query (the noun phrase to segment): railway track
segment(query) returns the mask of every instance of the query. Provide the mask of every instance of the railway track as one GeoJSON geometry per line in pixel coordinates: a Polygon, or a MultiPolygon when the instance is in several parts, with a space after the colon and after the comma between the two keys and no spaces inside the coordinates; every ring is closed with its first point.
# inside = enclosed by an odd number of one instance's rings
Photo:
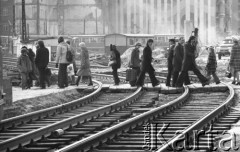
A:
{"type": "MultiPolygon", "coordinates": [[[[21,120],[17,124],[13,119],[12,123],[8,123],[4,128],[2,124],[0,124],[2,130],[0,133],[0,139],[9,135],[9,136],[13,138],[7,139],[2,139],[0,142],[0,151],[47,151],[60,148],[70,144],[74,141],[86,138],[94,134],[107,128],[115,125],[130,118],[135,116],[144,111],[147,111],[153,108],[155,102],[152,98],[154,99],[158,97],[158,93],[153,91],[154,92],[148,92],[142,91],[141,92],[142,88],[138,88],[133,94],[125,93],[126,94],[121,93],[121,98],[122,96],[126,97],[120,101],[118,94],[114,94],[113,97],[114,101],[109,102],[105,101],[107,99],[100,99],[102,95],[109,98],[109,94],[98,95],[95,100],[91,102],[82,108],[77,108],[76,105],[71,108],[66,109],[59,112],[45,112],[45,115],[33,118],[31,119],[21,120]],[[54,131],[60,128],[63,129],[65,134],[59,137],[54,136],[54,131]],[[87,106],[89,107],[88,111],[78,115],[76,115],[84,110],[87,106]],[[91,110],[89,105],[94,106],[91,110]],[[24,130],[29,131],[24,133],[24,130]],[[116,99],[119,100],[116,103],[116,99]],[[101,107],[98,105],[99,103],[101,107]],[[63,120],[61,119],[66,118],[63,120]]],[[[173,95],[163,100],[165,101],[160,104],[164,104],[178,97],[180,95],[173,95]]],[[[101,74],[100,77],[104,77],[101,74]]]]}
{"type": "MultiPolygon", "coordinates": [[[[105,130],[97,133],[84,139],[58,150],[57,152],[73,152],[81,150],[81,151],[102,152],[139,152],[152,151],[152,150],[160,152],[172,151],[174,149],[183,147],[184,142],[186,138],[182,137],[192,137],[188,140],[190,147],[192,145],[194,140],[192,135],[194,130],[201,130],[208,131],[208,127],[212,124],[218,130],[226,129],[230,125],[238,119],[239,114],[240,113],[230,108],[233,102],[234,89],[226,84],[228,88],[227,92],[218,91],[216,92],[190,92],[187,86],[183,95],[167,104],[144,113],[105,130]],[[225,126],[220,125],[225,123],[225,126]]],[[[201,138],[202,143],[199,147],[203,149],[206,148],[206,133],[201,138]]]]}
{"type": "Polygon", "coordinates": [[[76,115],[82,114],[84,117],[88,117],[84,113],[106,106],[115,102],[129,95],[129,93],[109,93],[101,91],[102,89],[102,83],[95,81],[93,81],[99,85],[98,89],[89,95],[77,100],[75,100],[66,104],[61,105],[54,107],[31,113],[17,117],[9,119],[3,120],[0,124],[1,131],[0,132],[0,150],[6,146],[11,143],[11,144],[15,143],[18,138],[25,140],[25,138],[29,138],[34,135],[34,130],[47,130],[45,129],[49,125],[57,123],[64,120],[67,120],[76,115]],[[24,137],[26,133],[27,137],[24,137]]]}

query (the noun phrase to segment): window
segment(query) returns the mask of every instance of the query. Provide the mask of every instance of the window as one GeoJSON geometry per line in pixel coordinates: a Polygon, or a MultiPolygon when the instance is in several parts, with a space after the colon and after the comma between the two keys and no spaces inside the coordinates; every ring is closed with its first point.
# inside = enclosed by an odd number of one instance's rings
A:
{"type": "Polygon", "coordinates": [[[1,24],[0,27],[1,27],[1,31],[5,31],[4,32],[8,31],[8,24],[1,24]]]}
{"type": "Polygon", "coordinates": [[[8,8],[3,8],[2,11],[1,15],[4,16],[8,16],[8,8]]]}

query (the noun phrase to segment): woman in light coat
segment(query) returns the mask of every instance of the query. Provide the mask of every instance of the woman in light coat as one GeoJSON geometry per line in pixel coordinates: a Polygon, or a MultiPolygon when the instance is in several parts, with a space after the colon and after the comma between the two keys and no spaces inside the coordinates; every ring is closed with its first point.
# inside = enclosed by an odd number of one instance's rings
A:
{"type": "Polygon", "coordinates": [[[81,42],[79,45],[81,49],[80,58],[80,64],[79,69],[77,73],[78,76],[76,84],[78,86],[81,76],[83,78],[88,78],[89,80],[88,86],[89,86],[93,85],[91,76],[90,65],[89,56],[88,49],[86,47],[84,42],[81,42]]]}
{"type": "Polygon", "coordinates": [[[69,46],[68,45],[65,41],[64,43],[64,39],[63,37],[59,37],[58,39],[58,43],[59,43],[57,47],[56,58],[56,68],[60,67],[59,68],[58,77],[58,84],[59,88],[69,87],[68,86],[68,80],[67,71],[67,67],[69,64],[69,63],[66,58],[67,51],[69,46]]]}
{"type": "Polygon", "coordinates": [[[239,74],[238,74],[240,70],[240,47],[239,43],[237,39],[233,39],[234,45],[232,46],[232,50],[231,52],[229,65],[231,69],[232,75],[233,73],[233,80],[232,84],[240,85],[239,74]],[[236,80],[237,78],[237,82],[236,80]]]}

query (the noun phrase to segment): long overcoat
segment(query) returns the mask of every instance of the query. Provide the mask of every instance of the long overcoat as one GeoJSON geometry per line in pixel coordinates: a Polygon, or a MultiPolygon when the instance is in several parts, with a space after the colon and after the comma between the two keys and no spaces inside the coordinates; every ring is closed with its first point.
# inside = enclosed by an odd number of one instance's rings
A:
{"type": "Polygon", "coordinates": [[[121,66],[121,60],[119,51],[115,49],[116,50],[112,50],[111,53],[110,57],[110,61],[114,61],[114,59],[116,63],[112,65],[112,68],[115,69],[119,69],[121,66]]]}
{"type": "Polygon", "coordinates": [[[171,45],[168,51],[168,55],[167,59],[168,63],[168,69],[172,69],[173,67],[173,56],[175,45],[171,45]]]}
{"type": "Polygon", "coordinates": [[[230,62],[229,64],[232,69],[233,67],[233,69],[235,72],[240,71],[240,45],[238,44],[234,44],[232,47],[232,49],[230,57],[230,62]]]}
{"type": "Polygon", "coordinates": [[[153,58],[152,57],[152,49],[148,46],[146,46],[143,51],[143,58],[141,66],[141,70],[146,72],[148,71],[152,71],[150,70],[155,71],[154,68],[153,68],[151,63],[153,58]]]}
{"type": "Polygon", "coordinates": [[[196,46],[192,46],[190,43],[186,43],[184,46],[184,55],[182,67],[182,71],[188,71],[193,69],[194,67],[197,68],[197,66],[195,60],[195,56],[196,46]]]}
{"type": "Polygon", "coordinates": [[[209,54],[207,63],[206,68],[207,71],[213,73],[211,72],[216,72],[217,65],[216,56],[214,52],[214,51],[210,52],[209,54]]]}
{"type": "Polygon", "coordinates": [[[49,51],[48,49],[44,47],[45,48],[38,48],[36,52],[36,54],[35,63],[38,68],[46,68],[49,62],[49,51]]]}
{"type": "Polygon", "coordinates": [[[139,49],[135,48],[134,50],[133,48],[130,59],[128,67],[129,66],[130,67],[139,68],[140,67],[140,63],[141,61],[139,57],[139,53],[140,53],[139,49]]]}
{"type": "Polygon", "coordinates": [[[184,49],[183,44],[182,46],[179,42],[175,47],[174,49],[173,58],[173,65],[174,71],[176,71],[180,72],[182,67],[182,65],[184,54],[184,49]]]}
{"type": "Polygon", "coordinates": [[[81,47],[80,60],[80,64],[78,72],[77,70],[77,75],[80,76],[91,76],[90,65],[89,56],[88,49],[85,47],[81,47]]]}
{"type": "Polygon", "coordinates": [[[17,62],[17,66],[19,70],[20,73],[25,73],[26,74],[32,72],[32,64],[28,56],[26,55],[20,55],[17,62]]]}

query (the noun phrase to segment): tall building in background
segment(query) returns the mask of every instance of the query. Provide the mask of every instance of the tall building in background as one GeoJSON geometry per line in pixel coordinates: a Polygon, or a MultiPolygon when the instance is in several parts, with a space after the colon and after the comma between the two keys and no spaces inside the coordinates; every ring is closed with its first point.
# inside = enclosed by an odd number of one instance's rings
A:
{"type": "MultiPolygon", "coordinates": [[[[58,35],[57,13],[57,0],[25,0],[25,4],[27,32],[30,35],[47,35],[54,36],[58,35]]],[[[16,26],[16,32],[17,34],[21,34],[21,29],[22,23],[21,25],[22,15],[22,0],[15,0],[15,8],[16,16],[15,14],[16,26]]]]}
{"type": "Polygon", "coordinates": [[[8,47],[9,43],[9,38],[13,36],[14,34],[14,25],[15,27],[14,18],[14,0],[0,0],[0,45],[4,47],[8,47]]]}
{"type": "MultiPolygon", "coordinates": [[[[131,1],[123,0],[26,0],[26,13],[28,29],[30,35],[49,35],[53,36],[60,35],[100,34],[122,33],[143,34],[170,34],[174,33],[179,34],[190,34],[193,27],[198,27],[200,39],[203,44],[211,44],[215,43],[224,37],[233,33],[240,33],[239,25],[240,5],[238,0],[129,0],[131,1]]],[[[15,0],[16,20],[16,31],[19,35],[21,31],[21,0],[15,0]]],[[[4,2],[8,0],[0,0],[4,2]]]]}

